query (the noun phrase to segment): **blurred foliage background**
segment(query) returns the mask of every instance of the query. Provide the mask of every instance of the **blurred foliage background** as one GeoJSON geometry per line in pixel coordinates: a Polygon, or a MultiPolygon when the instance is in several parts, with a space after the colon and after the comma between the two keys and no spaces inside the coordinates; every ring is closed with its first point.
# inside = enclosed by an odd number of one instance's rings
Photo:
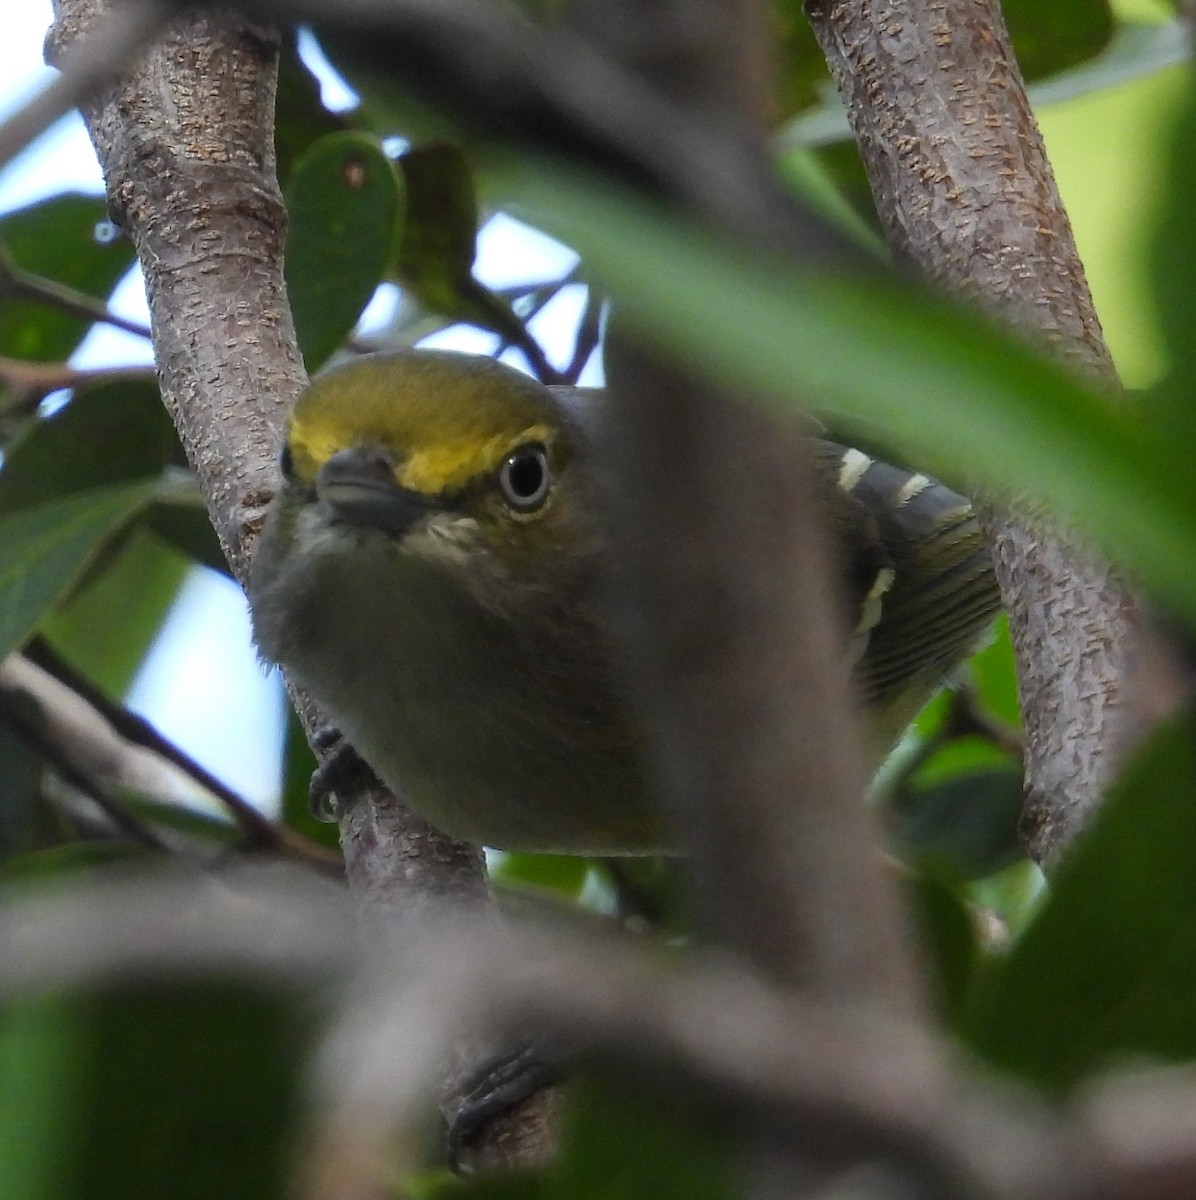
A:
{"type": "MultiPolygon", "coordinates": [[[[283,790],[266,823],[124,707],[124,700],[188,578],[225,569],[150,372],[70,364],[133,257],[98,197],[60,193],[0,217],[0,650],[38,671],[36,697],[10,672],[0,678],[0,873],[12,905],[134,861],[178,858],[210,868],[244,854],[295,851],[318,871],[335,864],[336,830],[307,814],[306,785],[314,762],[293,719],[277,747],[283,790]],[[64,750],[53,714],[80,703],[124,756],[118,769],[64,750]]],[[[1189,1060],[1196,1052],[1196,963],[1185,934],[1196,915],[1196,769],[1186,717],[1162,732],[1130,770],[1096,828],[1044,896],[1040,874],[1018,848],[1021,783],[1016,695],[1008,637],[1000,627],[957,681],[931,704],[875,783],[873,801],[887,818],[927,952],[931,989],[944,1025],[986,1061],[1055,1096],[1121,1059],[1189,1060]]],[[[960,432],[942,453],[892,424],[889,439],[914,461],[987,482],[1002,477],[1092,520],[1091,532],[1183,620],[1196,613],[1196,504],[1187,478],[1188,331],[1196,269],[1186,215],[1195,181],[1187,156],[1196,130],[1182,24],[1169,5],[1148,0],[1006,0],[1005,8],[1122,379],[1172,423],[1165,450],[1120,416],[1090,407],[1044,368],[1034,405],[1051,415],[1054,442],[1035,444],[1035,426],[984,445],[960,432]]],[[[485,153],[425,135],[444,130],[331,44],[325,48],[362,103],[341,113],[323,107],[319,85],[289,40],[284,50],[277,133],[280,178],[290,209],[287,281],[308,370],[346,353],[480,328],[493,348],[550,381],[596,378],[608,288],[641,309],[658,302],[649,280],[615,253],[654,235],[650,215],[631,209],[602,227],[565,217],[571,183],[562,178],[557,206],[485,153]],[[475,267],[475,233],[504,209],[575,239],[582,261],[523,286],[494,288],[475,267]],[[566,289],[576,297],[573,327],[540,343],[527,329],[532,316],[566,289]]],[[[268,1197],[285,1191],[312,1018],[301,997],[208,982],[129,987],[91,996],[21,995],[0,1011],[0,1195],[18,1197],[182,1195],[268,1197]]],[[[776,6],[785,72],[776,146],[787,177],[863,239],[875,239],[863,175],[799,4],[776,6]]],[[[684,938],[685,916],[674,864],[493,854],[492,875],[513,904],[579,904],[634,929],[684,938]]],[[[571,1167],[552,1185],[574,1197],[587,1188],[581,1160],[624,1172],[603,1105],[586,1104],[574,1125],[571,1167]]],[[[727,348],[769,280],[744,277],[730,294],[714,251],[684,279],[724,312],[727,348]]],[[[983,351],[972,370],[993,406],[1018,390],[983,351]]],[[[692,1132],[674,1131],[636,1152],[669,1160],[698,1154],[692,1132]]],[[[858,401],[831,396],[830,416],[886,418],[861,386],[858,401]]],[[[701,316],[660,318],[678,343],[704,336],[701,316]]],[[[949,405],[928,382],[915,417],[930,426],[949,405]]],[[[935,373],[934,346],[909,351],[927,379],[935,373]]],[[[804,310],[784,308],[777,321],[802,321],[804,310]]],[[[789,370],[783,348],[767,370],[789,370]]],[[[1008,399],[1009,428],[1022,418],[1008,399]]]]}

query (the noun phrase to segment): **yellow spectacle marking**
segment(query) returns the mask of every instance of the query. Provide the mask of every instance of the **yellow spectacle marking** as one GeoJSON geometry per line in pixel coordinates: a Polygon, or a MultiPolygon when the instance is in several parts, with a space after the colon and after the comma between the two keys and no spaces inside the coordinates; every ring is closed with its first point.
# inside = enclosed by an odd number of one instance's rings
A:
{"type": "Polygon", "coordinates": [[[428,495],[457,490],[476,478],[497,470],[504,458],[518,446],[531,442],[551,445],[554,436],[551,426],[538,424],[526,428],[513,438],[508,434],[436,442],[415,449],[392,445],[390,438],[363,430],[352,436],[338,423],[293,419],[290,432],[291,451],[301,477],[313,481],[321,465],[338,452],[357,444],[374,444],[391,449],[399,460],[395,470],[396,481],[405,488],[428,495]]]}
{"type": "Polygon", "coordinates": [[[431,494],[458,489],[478,477],[496,470],[507,455],[518,446],[531,442],[550,445],[553,431],[546,425],[535,425],[523,430],[513,441],[507,434],[479,441],[473,440],[436,444],[411,452],[396,470],[396,477],[401,485],[411,490],[431,494]]]}

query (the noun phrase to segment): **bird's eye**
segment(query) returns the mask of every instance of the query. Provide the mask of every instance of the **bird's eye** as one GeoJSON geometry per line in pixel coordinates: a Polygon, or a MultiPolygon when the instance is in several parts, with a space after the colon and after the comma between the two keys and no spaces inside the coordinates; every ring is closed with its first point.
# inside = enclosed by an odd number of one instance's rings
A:
{"type": "Polygon", "coordinates": [[[278,460],[281,473],[286,480],[290,480],[293,476],[293,457],[291,448],[289,443],[284,443],[279,452],[278,460]]]}
{"type": "Polygon", "coordinates": [[[542,506],[552,485],[552,479],[546,452],[543,446],[536,444],[529,444],[516,449],[507,456],[499,471],[498,482],[504,498],[514,510],[528,512],[542,506]]]}

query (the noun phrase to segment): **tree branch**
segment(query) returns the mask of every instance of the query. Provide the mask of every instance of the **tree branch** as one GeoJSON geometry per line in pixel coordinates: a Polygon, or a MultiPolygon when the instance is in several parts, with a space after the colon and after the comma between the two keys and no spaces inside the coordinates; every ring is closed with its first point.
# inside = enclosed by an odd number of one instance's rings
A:
{"type": "Polygon", "coordinates": [[[137,336],[149,338],[151,331],[140,323],[120,316],[110,311],[104,302],[70,287],[23,270],[0,247],[0,296],[29,300],[42,303],[67,314],[91,322],[103,323],[137,336]]]}
{"type": "MultiPolygon", "coordinates": [[[[807,0],[806,10],[843,96],[890,245],[898,259],[1045,346],[1078,370],[1113,388],[1117,382],[1061,199],[1011,51],[997,0],[807,0]]],[[[1022,822],[1030,851],[1039,862],[1053,863],[1096,806],[1119,758],[1123,691],[1136,625],[1130,600],[1112,572],[1032,514],[989,515],[987,522],[1018,661],[1019,691],[1026,731],[1027,805],[1022,822]]]]}
{"type": "MultiPolygon", "coordinates": [[[[234,574],[243,581],[277,476],[275,457],[284,412],[305,381],[281,274],[285,213],[275,173],[273,129],[277,35],[226,11],[185,13],[120,80],[81,106],[104,173],[113,215],[133,240],[144,272],[162,394],[196,475],[214,526],[234,574]]],[[[372,788],[341,796],[341,833],[350,883],[367,914],[392,914],[446,895],[476,905],[486,903],[480,855],[416,821],[386,792],[372,788]]],[[[56,21],[47,39],[47,56],[58,63],[74,60],[109,11],[111,0],[55,0],[56,21]]],[[[292,693],[310,736],[324,723],[309,702],[292,693]]]]}

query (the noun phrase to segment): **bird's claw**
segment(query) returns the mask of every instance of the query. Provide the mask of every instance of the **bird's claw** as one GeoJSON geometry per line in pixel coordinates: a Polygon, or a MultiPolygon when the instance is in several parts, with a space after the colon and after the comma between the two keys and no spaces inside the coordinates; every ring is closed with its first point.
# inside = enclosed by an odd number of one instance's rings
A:
{"type": "Polygon", "coordinates": [[[485,1058],[470,1067],[460,1085],[461,1098],[456,1109],[447,1115],[447,1156],[449,1168],[458,1174],[468,1173],[471,1144],[490,1121],[513,1108],[543,1088],[561,1081],[564,1075],[561,1067],[544,1056],[541,1046],[532,1042],[524,1042],[514,1049],[485,1058]]]}
{"type": "Polygon", "coordinates": [[[309,787],[309,808],[312,816],[321,821],[331,823],[337,821],[340,811],[337,794],[357,789],[364,783],[373,783],[377,780],[372,770],[334,726],[324,726],[313,736],[313,746],[323,757],[312,775],[309,787]]]}

